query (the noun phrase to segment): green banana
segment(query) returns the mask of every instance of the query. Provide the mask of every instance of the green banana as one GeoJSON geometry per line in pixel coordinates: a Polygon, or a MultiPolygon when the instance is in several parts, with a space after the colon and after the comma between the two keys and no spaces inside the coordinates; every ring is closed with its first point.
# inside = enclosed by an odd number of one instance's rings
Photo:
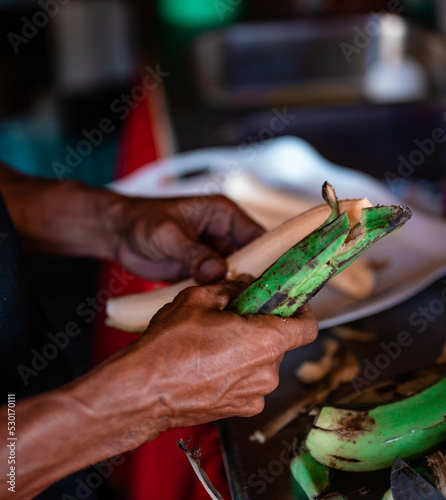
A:
{"type": "MultiPolygon", "coordinates": [[[[444,396],[446,389],[446,376],[442,367],[443,373],[441,378],[411,396],[378,405],[363,408],[326,406],[322,408],[305,440],[305,445],[314,459],[327,466],[348,471],[370,471],[390,467],[397,455],[407,461],[422,454],[446,438],[446,400],[444,396]]],[[[415,381],[418,375],[416,371],[412,376],[415,381]]]]}
{"type": "Polygon", "coordinates": [[[388,206],[377,206],[363,209],[358,223],[350,221],[347,212],[339,213],[339,207],[336,195],[331,185],[325,182],[322,189],[322,196],[332,209],[329,217],[322,225],[286,252],[256,280],[228,305],[228,309],[239,314],[262,314],[288,317],[292,315],[321,289],[329,279],[341,272],[375,242],[406,223],[412,215],[408,207],[388,206]]]}
{"type": "Polygon", "coordinates": [[[296,450],[296,455],[293,459],[290,465],[291,472],[293,477],[308,498],[313,499],[320,498],[320,496],[328,490],[330,484],[329,477],[329,469],[313,458],[306,447],[304,442],[302,442],[298,450],[296,450]]]}
{"type": "Polygon", "coordinates": [[[393,500],[393,495],[390,487],[385,493],[382,498],[381,500],[393,500]]]}

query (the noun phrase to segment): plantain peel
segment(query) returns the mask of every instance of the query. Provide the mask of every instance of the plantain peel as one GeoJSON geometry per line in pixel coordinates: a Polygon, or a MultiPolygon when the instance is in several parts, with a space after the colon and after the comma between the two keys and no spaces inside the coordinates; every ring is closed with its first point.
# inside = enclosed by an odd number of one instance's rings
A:
{"type": "Polygon", "coordinates": [[[302,306],[318,293],[327,282],[347,267],[374,243],[386,235],[401,227],[410,219],[412,214],[409,208],[401,206],[380,206],[363,208],[361,212],[340,213],[338,201],[333,187],[325,181],[322,190],[322,196],[332,210],[329,217],[315,230],[287,251],[258,278],[230,303],[228,309],[241,315],[252,314],[277,315],[283,317],[290,317],[302,306]]]}

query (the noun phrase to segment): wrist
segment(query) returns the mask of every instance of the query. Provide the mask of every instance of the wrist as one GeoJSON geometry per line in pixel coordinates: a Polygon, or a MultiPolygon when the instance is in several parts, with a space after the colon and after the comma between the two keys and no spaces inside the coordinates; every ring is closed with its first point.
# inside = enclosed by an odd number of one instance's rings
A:
{"type": "Polygon", "coordinates": [[[54,187],[51,199],[43,213],[50,229],[48,237],[52,235],[59,235],[60,239],[57,243],[57,252],[67,254],[112,260],[114,256],[114,250],[118,241],[118,236],[114,228],[114,222],[110,216],[112,209],[117,203],[121,196],[105,189],[92,187],[76,181],[65,181],[54,187]]]}
{"type": "MultiPolygon", "coordinates": [[[[165,428],[162,406],[151,389],[151,375],[141,368],[150,365],[150,360],[136,359],[124,350],[105,363],[83,377],[57,390],[19,402],[17,409],[17,426],[20,430],[20,452],[17,456],[18,483],[20,487],[20,498],[31,498],[59,479],[88,466],[128,451],[153,438],[165,428]]],[[[6,448],[0,457],[6,454],[6,448]]]]}
{"type": "Polygon", "coordinates": [[[99,189],[86,186],[82,186],[84,190],[85,201],[88,208],[88,217],[91,223],[88,228],[90,239],[90,249],[89,254],[94,257],[109,260],[116,260],[116,251],[121,237],[120,230],[117,220],[121,217],[123,201],[123,196],[106,189],[99,189]]]}
{"type": "Polygon", "coordinates": [[[128,202],[128,197],[110,191],[104,190],[102,199],[99,204],[97,211],[97,220],[101,229],[102,241],[102,257],[110,260],[119,261],[119,247],[125,237],[125,223],[128,218],[127,212],[128,202]]]}
{"type": "Polygon", "coordinates": [[[168,427],[168,412],[163,404],[156,386],[156,369],[155,364],[147,355],[143,356],[132,344],[80,379],[73,386],[71,395],[78,406],[84,424],[94,431],[97,442],[103,444],[107,451],[107,456],[119,454],[137,447],[147,441],[151,440],[168,427]]]}
{"type": "Polygon", "coordinates": [[[107,458],[107,451],[98,439],[97,426],[91,426],[92,419],[85,410],[78,403],[76,396],[76,384],[71,384],[60,389],[19,402],[17,410],[17,426],[20,430],[20,451],[17,455],[17,477],[20,488],[18,492],[20,498],[32,498],[56,481],[90,465],[107,458]]]}

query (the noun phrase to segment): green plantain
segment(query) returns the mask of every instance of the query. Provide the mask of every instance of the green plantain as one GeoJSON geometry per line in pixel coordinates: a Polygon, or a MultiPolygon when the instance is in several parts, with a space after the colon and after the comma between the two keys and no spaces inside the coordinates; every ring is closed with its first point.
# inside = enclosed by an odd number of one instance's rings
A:
{"type": "Polygon", "coordinates": [[[291,462],[290,467],[292,475],[308,498],[312,499],[321,497],[321,495],[328,491],[330,485],[329,474],[329,469],[313,458],[306,447],[304,442],[301,442],[299,449],[296,451],[296,455],[291,462]]]}
{"type": "Polygon", "coordinates": [[[333,277],[342,271],[375,242],[406,223],[412,215],[409,208],[397,206],[381,206],[364,208],[358,220],[350,220],[346,212],[340,213],[336,195],[331,185],[325,182],[322,189],[322,196],[332,210],[328,219],[319,227],[287,251],[256,280],[228,305],[228,309],[239,314],[261,314],[287,317],[291,316],[310,299],[333,277]]]}
{"type": "MultiPolygon", "coordinates": [[[[434,370],[444,371],[441,377],[414,394],[382,404],[363,405],[335,406],[323,406],[312,427],[305,441],[305,445],[314,459],[327,466],[348,471],[369,471],[390,467],[397,456],[409,460],[424,453],[446,439],[446,382],[445,367],[442,366],[434,370]]],[[[416,372],[411,376],[415,388],[420,372],[416,372]]]]}

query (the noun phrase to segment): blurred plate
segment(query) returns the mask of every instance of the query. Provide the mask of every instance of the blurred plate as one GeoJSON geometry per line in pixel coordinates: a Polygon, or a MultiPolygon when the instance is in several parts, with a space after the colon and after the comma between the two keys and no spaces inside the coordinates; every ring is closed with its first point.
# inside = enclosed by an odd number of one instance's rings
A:
{"type": "MultiPolygon", "coordinates": [[[[306,141],[293,137],[282,137],[264,142],[229,148],[212,148],[189,152],[170,158],[163,159],[143,167],[132,174],[109,185],[110,189],[127,195],[156,197],[179,196],[196,196],[222,193],[232,198],[265,227],[270,228],[322,201],[320,191],[325,179],[334,186],[339,199],[367,197],[374,204],[401,204],[400,200],[396,197],[379,181],[361,172],[336,165],[323,158],[306,141]]],[[[373,246],[366,254],[367,259],[376,265],[377,285],[373,294],[365,300],[356,300],[344,296],[329,287],[325,288],[310,302],[322,329],[358,319],[392,307],[414,295],[446,273],[446,222],[415,210],[413,217],[401,230],[388,236],[373,246]]]]}

